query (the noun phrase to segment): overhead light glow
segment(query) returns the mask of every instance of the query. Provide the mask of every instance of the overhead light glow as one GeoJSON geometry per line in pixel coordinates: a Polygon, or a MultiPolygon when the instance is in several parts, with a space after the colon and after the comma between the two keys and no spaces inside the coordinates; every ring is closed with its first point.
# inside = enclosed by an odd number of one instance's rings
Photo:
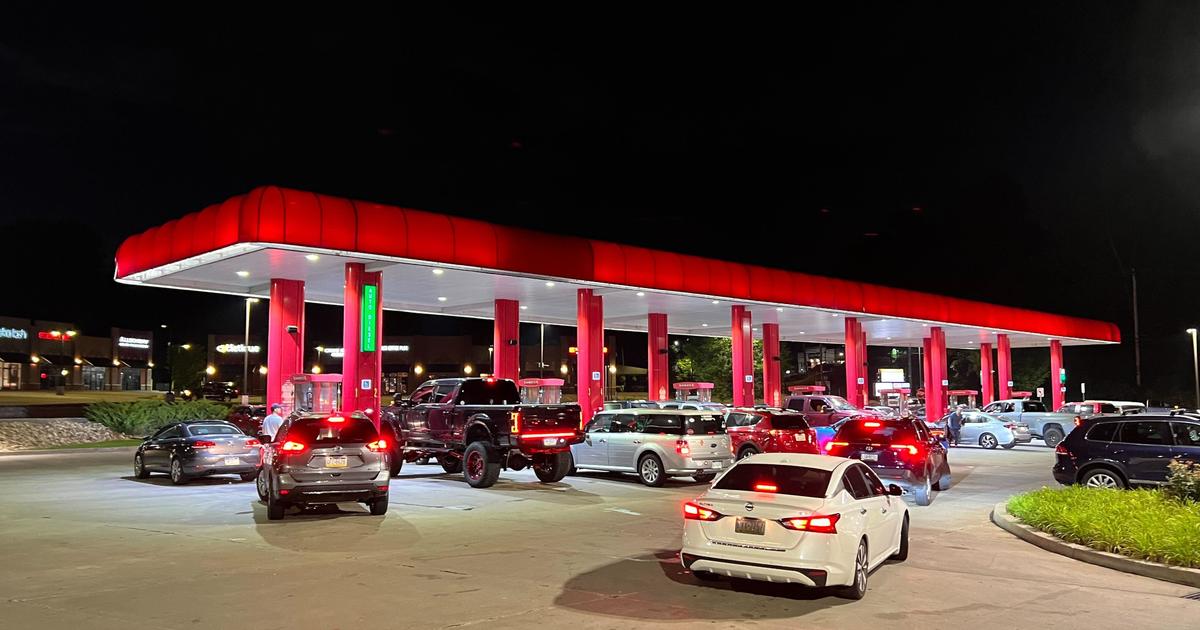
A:
{"type": "Polygon", "coordinates": [[[319,260],[320,256],[317,254],[308,254],[305,256],[308,261],[314,262],[319,260]]]}
{"type": "Polygon", "coordinates": [[[412,370],[415,375],[419,376],[423,374],[424,372],[424,367],[419,364],[418,364],[414,366],[412,370]]]}
{"type": "Polygon", "coordinates": [[[555,285],[555,283],[551,281],[544,282],[546,287],[554,287],[555,285]]]}
{"type": "Polygon", "coordinates": [[[437,297],[437,299],[439,302],[443,302],[447,301],[447,297],[441,296],[437,297]]]}
{"type": "Polygon", "coordinates": [[[205,369],[205,373],[210,376],[214,375],[217,371],[215,366],[211,365],[208,365],[205,369]]]}
{"type": "Polygon", "coordinates": [[[463,370],[464,374],[465,374],[469,375],[473,373],[474,369],[470,364],[466,364],[468,365],[464,365],[463,370]]]}
{"type": "Polygon", "coordinates": [[[439,276],[444,274],[444,270],[439,268],[434,268],[436,269],[432,269],[432,273],[439,276]]]}
{"type": "Polygon", "coordinates": [[[526,305],[521,305],[520,308],[520,310],[527,310],[528,308],[528,306],[526,305]]]}
{"type": "Polygon", "coordinates": [[[777,307],[776,310],[778,312],[782,312],[784,309],[781,307],[777,307]]]}
{"type": "Polygon", "coordinates": [[[702,327],[707,327],[710,325],[706,323],[704,323],[703,322],[702,327]]]}
{"type": "Polygon", "coordinates": [[[714,304],[718,304],[721,302],[718,300],[712,300],[711,303],[714,304]]]}
{"type": "Polygon", "coordinates": [[[267,374],[267,367],[265,366],[260,366],[258,369],[259,375],[263,375],[267,374]]]}
{"type": "Polygon", "coordinates": [[[568,366],[566,364],[562,364],[560,367],[560,373],[564,375],[568,374],[569,370],[568,366]]]}
{"type": "Polygon", "coordinates": [[[640,297],[644,297],[645,296],[645,292],[639,291],[636,294],[636,296],[640,297]]]}
{"type": "Polygon", "coordinates": [[[249,277],[250,273],[249,271],[241,270],[240,270],[236,272],[236,276],[243,278],[249,277]]]}

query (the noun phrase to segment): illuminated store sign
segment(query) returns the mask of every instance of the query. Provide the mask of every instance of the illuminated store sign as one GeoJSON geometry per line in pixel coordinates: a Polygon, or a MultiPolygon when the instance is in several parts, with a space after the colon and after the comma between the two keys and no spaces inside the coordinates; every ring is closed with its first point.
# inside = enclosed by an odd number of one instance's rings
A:
{"type": "Polygon", "coordinates": [[[150,345],[150,339],[143,338],[129,337],[122,336],[118,338],[118,346],[121,347],[143,349],[148,349],[150,345]]]}
{"type": "Polygon", "coordinates": [[[220,353],[259,353],[261,348],[257,345],[253,345],[247,346],[240,343],[238,344],[221,344],[216,346],[216,351],[220,353]]]}
{"type": "MultiPolygon", "coordinates": [[[[385,352],[407,352],[411,348],[407,345],[401,345],[391,344],[380,346],[380,351],[385,352]]],[[[335,358],[342,358],[344,355],[344,348],[324,348],[323,353],[335,358]]]]}
{"type": "Polygon", "coordinates": [[[23,329],[0,327],[0,339],[6,339],[23,340],[28,339],[28,332],[23,329]]]}

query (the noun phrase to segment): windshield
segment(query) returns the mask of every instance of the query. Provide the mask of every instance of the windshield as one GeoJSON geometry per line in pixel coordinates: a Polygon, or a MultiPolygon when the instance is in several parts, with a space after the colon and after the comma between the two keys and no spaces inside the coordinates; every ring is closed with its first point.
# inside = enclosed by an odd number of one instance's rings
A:
{"type": "Polygon", "coordinates": [[[857,410],[857,408],[842,397],[834,396],[828,396],[826,399],[833,410],[840,411],[850,411],[857,410]]]}
{"type": "Polygon", "coordinates": [[[714,484],[714,489],[755,492],[757,486],[767,485],[775,487],[774,493],[805,497],[824,498],[831,478],[831,471],[798,466],[742,463],[731,469],[714,484]]]}
{"type": "Polygon", "coordinates": [[[222,424],[203,424],[199,425],[188,425],[188,431],[190,435],[195,436],[224,435],[244,435],[241,431],[234,426],[222,424]]]}

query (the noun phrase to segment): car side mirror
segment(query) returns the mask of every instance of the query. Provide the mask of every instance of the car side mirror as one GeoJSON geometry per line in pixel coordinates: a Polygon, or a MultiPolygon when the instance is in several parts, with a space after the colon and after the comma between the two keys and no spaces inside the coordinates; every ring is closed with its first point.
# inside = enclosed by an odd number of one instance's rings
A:
{"type": "Polygon", "coordinates": [[[899,486],[895,484],[889,484],[887,488],[889,495],[894,496],[901,496],[903,493],[903,489],[899,486]]]}
{"type": "Polygon", "coordinates": [[[273,441],[270,435],[263,434],[258,434],[257,439],[261,442],[259,443],[265,444],[269,443],[273,441]]]}

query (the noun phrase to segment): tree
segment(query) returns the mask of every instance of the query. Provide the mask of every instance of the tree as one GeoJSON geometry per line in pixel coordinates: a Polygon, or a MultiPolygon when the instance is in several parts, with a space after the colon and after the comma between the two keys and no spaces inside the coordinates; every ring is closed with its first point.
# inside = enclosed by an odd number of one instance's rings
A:
{"type": "Polygon", "coordinates": [[[197,391],[201,386],[206,365],[206,352],[204,347],[192,344],[189,348],[179,345],[171,345],[168,357],[173,391],[180,391],[187,389],[197,391]]]}

